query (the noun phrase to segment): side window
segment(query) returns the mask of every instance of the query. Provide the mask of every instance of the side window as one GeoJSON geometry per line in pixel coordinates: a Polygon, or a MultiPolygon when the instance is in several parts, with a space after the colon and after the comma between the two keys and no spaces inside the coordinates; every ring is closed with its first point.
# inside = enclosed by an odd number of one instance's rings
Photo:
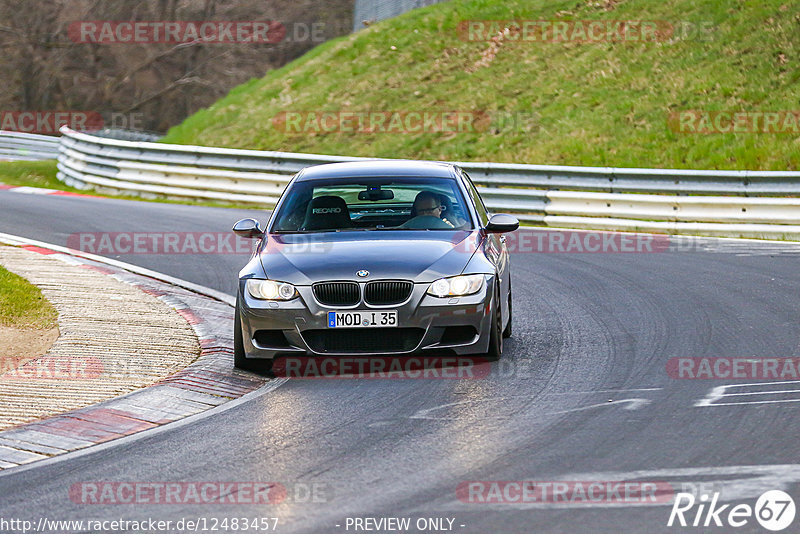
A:
{"type": "Polygon", "coordinates": [[[478,214],[481,226],[485,226],[489,219],[488,212],[477,190],[472,181],[466,172],[462,171],[463,174],[466,179],[467,189],[478,214]]]}

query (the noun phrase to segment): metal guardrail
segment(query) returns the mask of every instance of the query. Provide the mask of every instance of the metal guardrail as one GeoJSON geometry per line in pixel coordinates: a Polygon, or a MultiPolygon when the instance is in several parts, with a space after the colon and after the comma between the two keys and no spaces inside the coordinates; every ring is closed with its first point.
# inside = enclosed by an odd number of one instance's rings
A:
{"type": "Polygon", "coordinates": [[[0,130],[0,160],[26,160],[31,161],[36,160],[55,159],[58,155],[59,137],[26,133],[12,131],[0,130]]]}
{"type": "Polygon", "coordinates": [[[445,0],[356,0],[354,5],[353,26],[353,31],[357,31],[366,27],[364,22],[369,23],[393,17],[414,9],[438,3],[445,0]]]}
{"type": "Polygon", "coordinates": [[[126,130],[115,128],[104,128],[104,129],[92,132],[93,135],[98,137],[132,141],[158,142],[163,136],[163,135],[153,132],[138,130],[126,130]]]}
{"type": "MultiPolygon", "coordinates": [[[[460,162],[479,188],[490,210],[514,213],[523,221],[551,226],[800,240],[800,179],[800,172],[766,171],[712,171],[577,167],[460,162]]],[[[275,202],[293,174],[307,166],[327,163],[372,159],[365,158],[175,145],[102,138],[62,128],[58,169],[58,178],[71,186],[140,195],[198,199],[256,205],[269,205],[275,202]]]]}

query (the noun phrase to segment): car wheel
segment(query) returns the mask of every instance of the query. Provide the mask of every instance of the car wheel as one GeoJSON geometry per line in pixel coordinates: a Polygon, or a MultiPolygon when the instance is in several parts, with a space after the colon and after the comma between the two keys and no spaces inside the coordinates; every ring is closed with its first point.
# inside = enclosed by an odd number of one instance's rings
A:
{"type": "Polygon", "coordinates": [[[503,345],[502,326],[502,316],[500,310],[499,288],[496,293],[494,311],[490,335],[489,349],[485,357],[490,361],[495,361],[499,360],[502,354],[503,345]]]}
{"type": "Polygon", "coordinates": [[[239,300],[237,296],[234,321],[234,367],[241,370],[262,373],[271,371],[272,364],[272,360],[252,360],[246,358],[244,348],[241,323],[239,311],[239,300]]]}
{"type": "Polygon", "coordinates": [[[503,332],[503,338],[508,338],[512,336],[513,309],[512,302],[512,295],[511,284],[509,284],[508,303],[508,322],[503,332]]]}

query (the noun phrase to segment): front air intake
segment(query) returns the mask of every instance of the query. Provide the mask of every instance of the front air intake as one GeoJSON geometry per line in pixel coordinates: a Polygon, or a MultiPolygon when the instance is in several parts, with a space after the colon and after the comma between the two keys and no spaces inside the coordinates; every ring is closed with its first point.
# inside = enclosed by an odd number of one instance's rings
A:
{"type": "Polygon", "coordinates": [[[407,352],[414,350],[422,340],[425,330],[420,328],[352,328],[344,329],[307,330],[301,333],[311,350],[318,353],[373,354],[407,352]]]}

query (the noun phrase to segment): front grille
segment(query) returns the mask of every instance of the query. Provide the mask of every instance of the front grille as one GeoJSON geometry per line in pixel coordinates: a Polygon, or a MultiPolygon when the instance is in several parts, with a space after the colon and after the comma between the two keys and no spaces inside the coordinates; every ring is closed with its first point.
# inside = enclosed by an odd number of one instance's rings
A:
{"type": "Polygon", "coordinates": [[[360,293],[358,284],[354,282],[325,282],[316,284],[312,286],[315,297],[320,304],[331,306],[349,306],[357,304],[360,300],[360,293]]]}
{"type": "Polygon", "coordinates": [[[376,281],[367,283],[365,289],[365,301],[370,304],[375,305],[388,305],[401,303],[408,299],[413,288],[413,283],[405,281],[376,281]]]}
{"type": "Polygon", "coordinates": [[[413,350],[420,342],[424,333],[424,329],[418,328],[358,328],[356,329],[341,329],[309,330],[302,332],[302,336],[309,347],[314,351],[320,353],[375,353],[405,352],[413,350]]]}

